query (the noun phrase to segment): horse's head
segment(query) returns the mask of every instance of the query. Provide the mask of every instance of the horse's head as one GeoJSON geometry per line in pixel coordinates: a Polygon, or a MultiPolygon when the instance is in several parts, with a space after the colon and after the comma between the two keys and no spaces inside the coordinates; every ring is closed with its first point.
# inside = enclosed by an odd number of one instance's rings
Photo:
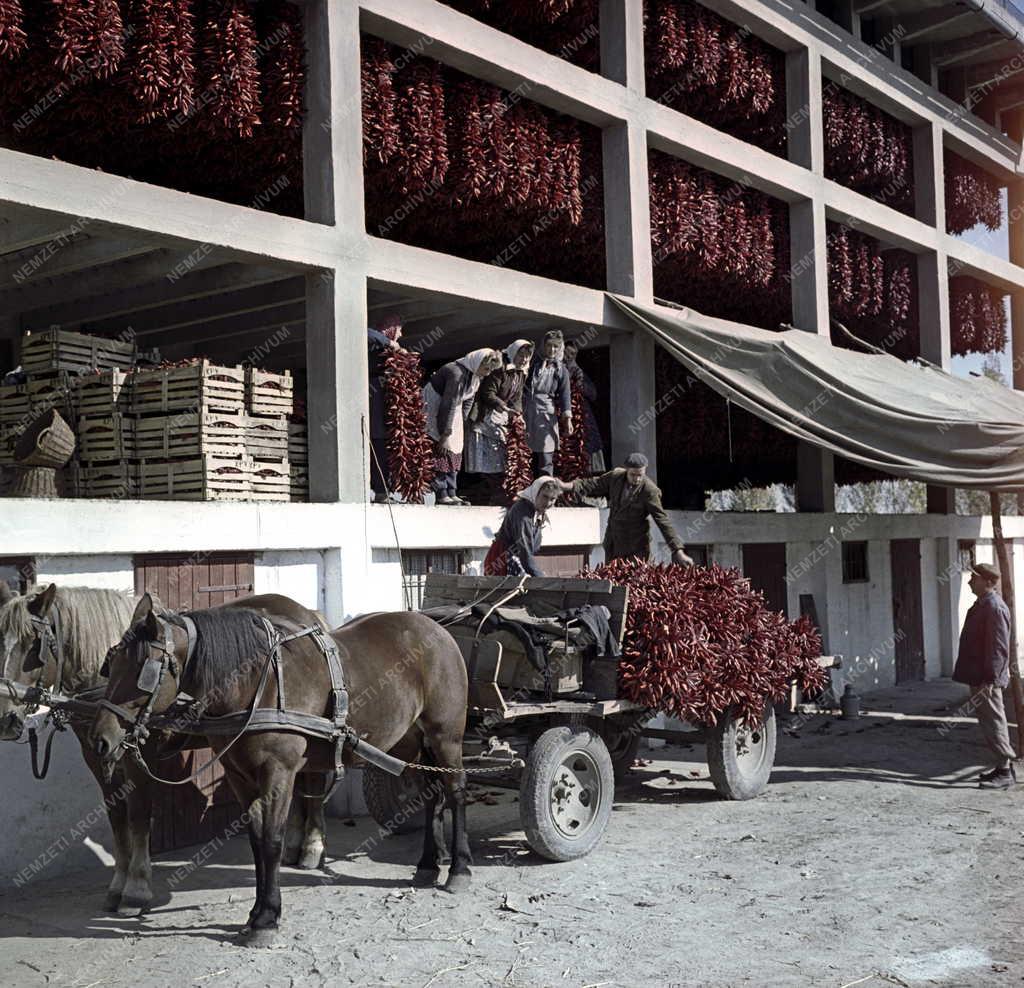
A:
{"type": "MultiPolygon", "coordinates": [[[[61,647],[54,630],[52,614],[58,588],[53,584],[26,601],[11,590],[4,581],[0,582],[0,677],[19,684],[52,687],[56,684],[59,651],[61,647]]],[[[25,717],[24,708],[0,688],[0,740],[17,740],[21,735],[25,717]]]]}
{"type": "Polygon", "coordinates": [[[188,648],[188,633],[156,614],[151,596],[147,592],[138,603],[129,628],[118,642],[108,652],[103,671],[108,680],[106,695],[92,725],[91,738],[95,752],[111,766],[123,755],[126,740],[137,743],[144,739],[143,729],[150,716],[165,711],[176,698],[188,648]]]}

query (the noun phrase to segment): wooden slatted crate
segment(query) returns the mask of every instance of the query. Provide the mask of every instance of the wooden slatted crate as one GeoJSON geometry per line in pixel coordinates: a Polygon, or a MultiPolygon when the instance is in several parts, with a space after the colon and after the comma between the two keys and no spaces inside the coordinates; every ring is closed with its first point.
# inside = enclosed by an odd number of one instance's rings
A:
{"type": "Polygon", "coordinates": [[[10,426],[24,418],[28,415],[30,404],[27,384],[9,385],[0,387],[0,425],[10,426]]]}
{"type": "Polygon", "coordinates": [[[135,414],[164,414],[175,412],[243,414],[245,404],[245,369],[240,366],[231,367],[216,365],[204,360],[192,365],[174,368],[139,370],[134,374],[129,401],[129,409],[135,414]]]}
{"type": "Polygon", "coordinates": [[[188,459],[208,455],[238,459],[246,453],[247,417],[236,413],[194,413],[186,412],[175,415],[137,418],[135,425],[135,443],[133,457],[142,460],[188,459]]]}
{"type": "Polygon", "coordinates": [[[260,462],[251,462],[251,491],[248,499],[266,501],[290,501],[291,477],[289,464],[286,459],[278,463],[260,462]]]}
{"type": "Polygon", "coordinates": [[[251,466],[242,459],[205,455],[188,459],[162,462],[142,461],[138,464],[139,496],[144,499],[185,500],[246,500],[251,492],[251,466]]]}
{"type": "Polygon", "coordinates": [[[275,418],[252,416],[246,416],[245,435],[246,454],[257,460],[277,462],[286,461],[289,456],[289,437],[287,420],[282,417],[275,418]]]}
{"type": "Polygon", "coordinates": [[[288,460],[294,464],[308,464],[308,440],[306,423],[288,422],[288,460]]]}
{"type": "Polygon", "coordinates": [[[128,410],[129,387],[133,376],[119,368],[97,374],[93,374],[81,377],[74,381],[74,392],[77,414],[84,417],[103,416],[128,410]]]}
{"type": "Polygon", "coordinates": [[[294,405],[294,386],[290,371],[279,373],[265,371],[252,367],[246,367],[246,408],[250,415],[259,416],[284,416],[292,413],[294,405]]]}
{"type": "Polygon", "coordinates": [[[98,466],[75,465],[70,472],[71,485],[77,497],[119,499],[133,499],[139,496],[138,476],[136,468],[131,464],[122,462],[98,466]]]}
{"type": "Polygon", "coordinates": [[[133,459],[135,455],[135,419],[118,414],[102,417],[79,418],[77,431],[79,459],[84,463],[91,464],[133,459]]]}
{"type": "Polygon", "coordinates": [[[294,502],[307,502],[309,498],[309,490],[308,467],[304,464],[300,464],[289,461],[289,499],[294,502]]]}
{"type": "Polygon", "coordinates": [[[51,329],[24,334],[21,343],[21,367],[29,376],[46,375],[63,371],[79,374],[88,374],[96,369],[101,371],[116,368],[130,369],[135,362],[136,349],[134,344],[58,329],[51,329]]]}

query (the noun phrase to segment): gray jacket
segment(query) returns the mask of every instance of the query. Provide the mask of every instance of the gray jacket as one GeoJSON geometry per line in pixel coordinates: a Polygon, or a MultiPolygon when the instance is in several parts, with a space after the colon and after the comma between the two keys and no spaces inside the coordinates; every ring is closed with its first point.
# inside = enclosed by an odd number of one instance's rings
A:
{"type": "Polygon", "coordinates": [[[958,656],[952,677],[955,681],[972,686],[978,686],[992,683],[1004,688],[1009,684],[1010,616],[1008,607],[997,591],[991,590],[978,598],[968,611],[960,637],[958,656]]]}

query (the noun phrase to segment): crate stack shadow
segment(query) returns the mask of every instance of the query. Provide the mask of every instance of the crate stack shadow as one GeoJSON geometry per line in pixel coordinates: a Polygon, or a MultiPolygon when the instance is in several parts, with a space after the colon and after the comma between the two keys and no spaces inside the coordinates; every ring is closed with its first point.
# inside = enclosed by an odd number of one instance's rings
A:
{"type": "Polygon", "coordinates": [[[22,366],[29,379],[23,384],[0,388],[0,463],[9,468],[16,439],[46,407],[56,407],[74,426],[78,441],[77,455],[64,473],[64,496],[117,499],[303,501],[308,499],[308,470],[305,422],[297,421],[292,373],[274,373],[243,365],[221,366],[201,357],[154,367],[158,353],[139,354],[133,344],[53,330],[23,337],[22,366]]]}

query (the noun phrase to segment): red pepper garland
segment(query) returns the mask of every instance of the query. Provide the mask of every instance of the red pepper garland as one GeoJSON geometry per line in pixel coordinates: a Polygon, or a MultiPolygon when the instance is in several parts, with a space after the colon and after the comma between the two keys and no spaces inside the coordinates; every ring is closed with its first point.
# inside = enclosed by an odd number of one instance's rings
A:
{"type": "Polygon", "coordinates": [[[25,50],[28,39],[23,27],[23,13],[20,0],[0,0],[0,59],[13,59],[19,55],[25,50]]]}
{"type": "MultiPolygon", "coordinates": [[[[555,475],[567,482],[590,476],[590,455],[587,451],[586,435],[587,419],[584,396],[581,387],[576,380],[571,380],[570,387],[573,428],[572,434],[568,436],[560,436],[559,445],[555,455],[554,467],[555,475]]],[[[574,504],[577,499],[572,495],[563,495],[563,504],[574,504]]]]}
{"type": "Polygon", "coordinates": [[[527,439],[523,415],[510,414],[506,445],[506,464],[502,488],[507,503],[511,504],[519,493],[530,485],[533,479],[532,459],[527,439]]]}
{"type": "Polygon", "coordinates": [[[949,279],[952,353],[961,356],[971,353],[1003,352],[1007,344],[1007,320],[1003,293],[972,277],[960,276],[949,279]]]}
{"type": "Polygon", "coordinates": [[[140,122],[146,123],[171,117],[177,114],[189,115],[195,108],[195,29],[189,0],[140,0],[134,7],[132,50],[129,59],[129,80],[133,95],[140,107],[136,114],[140,122]]]}
{"type": "Polygon", "coordinates": [[[391,492],[401,495],[406,502],[421,503],[432,479],[432,444],[427,432],[425,410],[422,395],[420,355],[403,349],[388,350],[384,358],[385,423],[387,427],[388,479],[391,492]]]}
{"type": "Polygon", "coordinates": [[[1002,224],[1001,187],[998,181],[979,167],[947,149],[944,154],[944,177],[947,231],[952,234],[961,234],[981,223],[992,232],[998,230],[1002,224]]]}
{"type": "Polygon", "coordinates": [[[215,135],[250,137],[260,122],[260,78],[257,51],[258,39],[248,0],[212,0],[203,32],[200,59],[204,93],[208,100],[200,119],[203,127],[215,135]]]}
{"type": "Polygon", "coordinates": [[[760,721],[766,704],[783,699],[793,678],[804,692],[822,690],[827,677],[814,660],[821,654],[821,637],[806,616],[791,623],[782,614],[769,610],[762,594],[751,589],[749,582],[737,569],[653,565],[636,559],[618,560],[581,573],[585,578],[606,579],[629,588],[629,604],[623,654],[619,668],[619,693],[630,700],[694,723],[712,725],[721,712],[731,707],[751,726],[760,721]]]}

